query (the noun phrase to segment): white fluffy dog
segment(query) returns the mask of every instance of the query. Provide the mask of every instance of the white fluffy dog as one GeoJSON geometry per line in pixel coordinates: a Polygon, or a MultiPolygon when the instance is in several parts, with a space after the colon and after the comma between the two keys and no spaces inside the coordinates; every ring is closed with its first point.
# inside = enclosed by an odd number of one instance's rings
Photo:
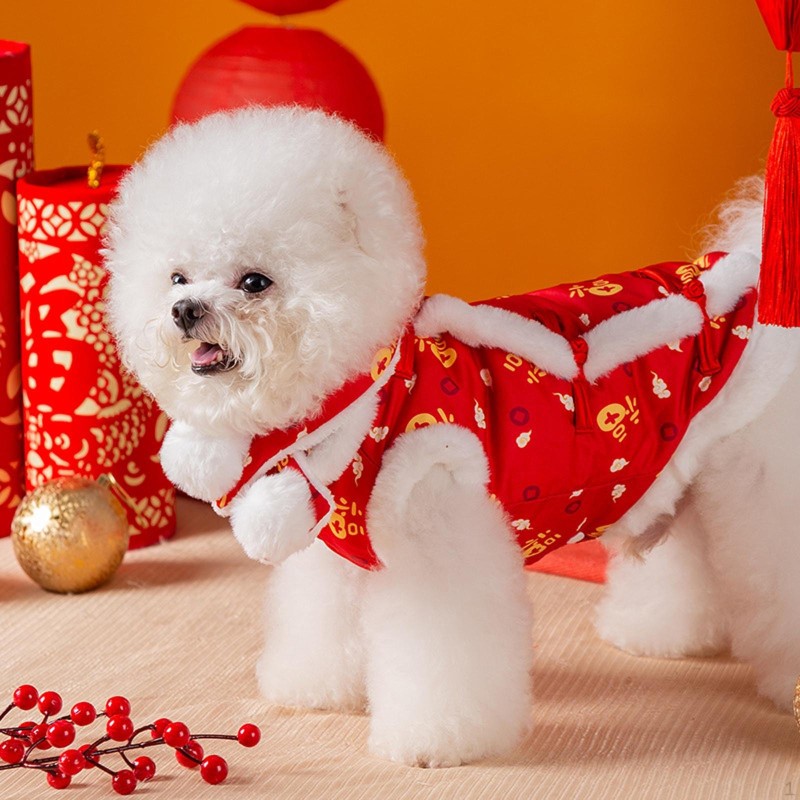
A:
{"type": "MultiPolygon", "coordinates": [[[[173,420],[161,457],[167,475],[188,494],[211,501],[229,491],[241,475],[253,437],[303,424],[348,380],[370,371],[374,354],[397,339],[421,307],[424,281],[423,242],[411,193],[386,151],[346,124],[318,112],[254,108],[179,127],[155,145],[125,179],[113,211],[107,251],[111,320],[123,358],[173,420]]],[[[293,468],[255,476],[229,504],[233,531],[249,556],[279,565],[269,576],[265,648],[257,670],[263,693],[276,703],[316,708],[370,708],[372,752],[410,765],[454,765],[511,749],[528,728],[530,713],[531,623],[521,557],[506,516],[486,490],[487,468],[480,446],[458,425],[437,424],[407,432],[386,452],[365,517],[381,569],[364,571],[320,543],[309,483],[293,468]]],[[[726,386],[695,419],[673,457],[647,492],[605,536],[620,549],[648,550],[671,527],[671,534],[643,560],[615,558],[599,618],[601,635],[627,651],[663,656],[713,652],[731,642],[735,654],[755,665],[763,693],[788,708],[800,665],[800,639],[794,621],[800,598],[800,551],[792,495],[800,464],[795,407],[798,333],[755,324],[740,362],[726,386]]],[[[728,311],[754,279],[761,242],[758,205],[744,201],[730,211],[715,245],[732,252],[703,277],[710,313],[728,311]]],[[[352,467],[360,445],[373,431],[377,394],[370,390],[303,441],[302,464],[324,488],[352,467]]],[[[607,363],[615,365],[681,335],[686,320],[678,313],[640,326],[647,346],[627,338],[599,348],[607,363]]],[[[516,349],[550,371],[574,375],[573,355],[558,336],[516,349]]],[[[437,334],[437,315],[425,311],[416,316],[417,329],[437,334]]]]}

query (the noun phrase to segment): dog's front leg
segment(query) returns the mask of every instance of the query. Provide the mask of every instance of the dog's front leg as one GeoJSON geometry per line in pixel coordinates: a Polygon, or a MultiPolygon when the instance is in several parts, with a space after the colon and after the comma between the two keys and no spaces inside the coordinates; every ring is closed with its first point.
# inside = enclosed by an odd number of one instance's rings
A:
{"type": "Polygon", "coordinates": [[[249,444],[249,437],[237,434],[212,435],[181,421],[174,421],[167,432],[160,453],[161,465],[170,481],[190,496],[207,501],[212,501],[220,497],[235,484],[242,471],[244,460],[249,444]]]}
{"type": "Polygon", "coordinates": [[[364,661],[360,622],[360,610],[365,572],[331,551],[321,542],[315,542],[310,548],[293,556],[277,567],[269,577],[265,610],[265,648],[256,668],[262,694],[270,701],[282,705],[320,709],[359,710],[364,706],[364,661]]]}
{"type": "Polygon", "coordinates": [[[454,426],[437,425],[405,434],[387,455],[374,491],[368,518],[373,544],[385,567],[367,575],[364,609],[368,699],[372,716],[370,746],[374,753],[402,763],[421,766],[453,766],[511,749],[528,728],[530,716],[531,618],[519,548],[513,540],[503,512],[486,492],[486,465],[479,442],[471,434],[454,426]]]}

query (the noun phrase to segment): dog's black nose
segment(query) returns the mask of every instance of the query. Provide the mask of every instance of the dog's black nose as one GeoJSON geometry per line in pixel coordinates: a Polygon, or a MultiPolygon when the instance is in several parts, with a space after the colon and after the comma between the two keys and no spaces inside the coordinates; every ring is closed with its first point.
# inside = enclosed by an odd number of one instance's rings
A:
{"type": "Polygon", "coordinates": [[[173,320],[178,327],[187,334],[205,314],[205,310],[203,306],[199,301],[189,298],[178,300],[172,307],[171,312],[173,320]]]}

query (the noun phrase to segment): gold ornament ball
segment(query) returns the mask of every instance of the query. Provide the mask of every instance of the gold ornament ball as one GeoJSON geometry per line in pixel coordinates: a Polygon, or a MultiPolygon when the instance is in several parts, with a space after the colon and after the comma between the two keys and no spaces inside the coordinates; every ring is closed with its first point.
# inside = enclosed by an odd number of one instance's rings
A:
{"type": "Polygon", "coordinates": [[[109,489],[90,479],[75,476],[51,481],[26,496],[16,511],[12,524],[12,542],[18,562],[29,577],[46,590],[61,593],[78,593],[93,589],[110,579],[120,564],[127,549],[129,536],[128,520],[124,508],[109,489]]]}

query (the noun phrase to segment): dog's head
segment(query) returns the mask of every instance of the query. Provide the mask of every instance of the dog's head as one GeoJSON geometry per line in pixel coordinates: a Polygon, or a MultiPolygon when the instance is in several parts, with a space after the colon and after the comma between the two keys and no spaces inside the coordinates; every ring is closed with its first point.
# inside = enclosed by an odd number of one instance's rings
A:
{"type": "Polygon", "coordinates": [[[212,115],[195,124],[178,127],[152,147],[124,179],[112,211],[105,255],[110,275],[109,318],[124,360],[170,416],[204,428],[256,433],[297,422],[313,413],[322,399],[349,378],[368,369],[374,352],[397,338],[421,299],[424,276],[422,238],[411,193],[395,164],[380,146],[338,118],[295,108],[253,109],[212,115]]]}

